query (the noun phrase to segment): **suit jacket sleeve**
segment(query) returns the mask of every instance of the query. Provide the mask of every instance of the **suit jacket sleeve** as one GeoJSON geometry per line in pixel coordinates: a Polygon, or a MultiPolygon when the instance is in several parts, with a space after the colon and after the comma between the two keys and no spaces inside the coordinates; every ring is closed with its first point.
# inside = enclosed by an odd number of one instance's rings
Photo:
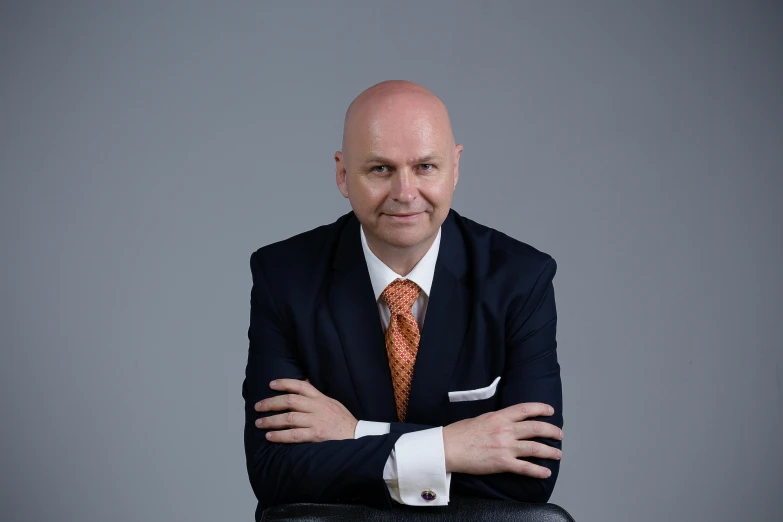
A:
{"type": "Polygon", "coordinates": [[[250,262],[253,279],[249,336],[249,353],[242,393],[245,400],[245,420],[244,439],[247,469],[252,488],[259,502],[259,510],[274,504],[301,502],[360,502],[380,507],[391,507],[391,502],[383,476],[384,465],[400,433],[345,440],[293,444],[271,443],[265,439],[266,430],[259,429],[254,424],[256,419],[276,412],[258,413],[253,408],[257,401],[279,394],[269,388],[269,382],[276,378],[304,379],[306,375],[297,356],[296,340],[290,324],[278,309],[271,295],[257,257],[259,253],[254,253],[250,262]]]}
{"type": "MultiPolygon", "coordinates": [[[[556,271],[556,262],[550,258],[539,275],[531,291],[527,292],[527,296],[518,300],[509,310],[506,346],[507,356],[505,368],[498,391],[501,408],[524,402],[541,402],[551,405],[555,411],[553,416],[534,419],[553,424],[562,429],[563,424],[560,370],[556,353],[556,328],[557,318],[552,280],[556,271]]],[[[552,493],[559,472],[559,460],[526,458],[529,462],[549,468],[553,474],[546,480],[508,473],[479,476],[453,473],[451,492],[527,502],[547,502],[552,493]]],[[[562,446],[560,441],[538,438],[533,440],[558,448],[562,446]]]]}

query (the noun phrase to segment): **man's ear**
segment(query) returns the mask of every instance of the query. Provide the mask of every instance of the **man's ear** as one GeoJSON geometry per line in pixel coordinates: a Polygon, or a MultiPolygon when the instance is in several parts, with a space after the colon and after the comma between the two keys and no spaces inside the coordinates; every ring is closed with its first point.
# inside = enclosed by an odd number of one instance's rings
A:
{"type": "Polygon", "coordinates": [[[343,155],[341,151],[337,151],[334,157],[335,161],[336,183],[342,195],[346,198],[348,198],[347,180],[347,173],[344,161],[343,160],[343,155]]]}
{"type": "Polygon", "coordinates": [[[459,177],[459,162],[461,154],[463,150],[463,146],[459,144],[455,146],[454,163],[453,190],[456,189],[459,177]]]}

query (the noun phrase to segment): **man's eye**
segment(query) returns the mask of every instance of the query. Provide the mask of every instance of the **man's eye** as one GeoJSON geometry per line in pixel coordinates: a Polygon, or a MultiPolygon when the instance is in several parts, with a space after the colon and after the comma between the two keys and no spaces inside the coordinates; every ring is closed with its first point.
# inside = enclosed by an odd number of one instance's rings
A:
{"type": "Polygon", "coordinates": [[[377,166],[373,167],[373,172],[380,173],[385,173],[388,171],[388,167],[384,165],[379,165],[381,166],[377,166]]]}
{"type": "Polygon", "coordinates": [[[431,170],[435,167],[431,164],[423,164],[419,166],[424,170],[431,170]]]}

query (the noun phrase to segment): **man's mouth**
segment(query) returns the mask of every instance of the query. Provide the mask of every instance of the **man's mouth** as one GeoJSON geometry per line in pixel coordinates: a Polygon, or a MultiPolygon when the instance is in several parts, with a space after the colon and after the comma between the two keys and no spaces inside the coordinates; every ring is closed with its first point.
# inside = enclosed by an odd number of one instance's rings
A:
{"type": "Polygon", "coordinates": [[[424,212],[409,212],[407,213],[390,213],[384,214],[389,218],[395,221],[411,221],[415,220],[415,219],[424,212]]]}

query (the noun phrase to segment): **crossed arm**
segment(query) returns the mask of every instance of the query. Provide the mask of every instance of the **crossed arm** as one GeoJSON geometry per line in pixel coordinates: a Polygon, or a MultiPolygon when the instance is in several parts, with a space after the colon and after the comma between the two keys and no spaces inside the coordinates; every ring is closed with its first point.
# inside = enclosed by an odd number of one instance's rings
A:
{"type": "MultiPolygon", "coordinates": [[[[549,423],[527,419],[534,417],[551,417],[555,408],[542,403],[522,403],[477,417],[463,420],[444,427],[443,435],[447,472],[480,475],[507,472],[543,479],[551,476],[551,470],[543,466],[517,459],[521,457],[534,457],[560,460],[562,453],[559,449],[531,440],[540,436],[562,441],[563,431],[549,423]]],[[[287,412],[257,419],[255,423],[256,427],[267,430],[266,440],[284,444],[353,439],[358,420],[340,403],[323,394],[305,380],[281,379],[270,382],[270,389],[287,393],[259,401],[254,408],[257,412],[287,412]]],[[[414,431],[433,427],[417,425],[406,431],[414,431]]],[[[404,431],[402,423],[396,423],[401,435],[404,431]]]]}
{"type": "MultiPolygon", "coordinates": [[[[269,385],[273,390],[290,392],[260,401],[253,407],[256,411],[277,414],[257,419],[254,424],[259,431],[264,430],[268,447],[278,450],[270,453],[264,469],[278,477],[270,481],[278,486],[273,493],[265,487],[262,495],[277,499],[271,503],[337,501],[354,499],[377,505],[388,505],[385,486],[381,478],[385,461],[398,438],[407,431],[426,429],[431,426],[408,426],[398,423],[388,435],[354,439],[353,435],[357,420],[342,404],[324,395],[304,380],[280,379],[269,385]],[[329,453],[331,459],[348,458],[342,465],[340,476],[322,476],[325,462],[318,459],[329,453]],[[327,488],[303,486],[314,482],[327,488]],[[341,490],[330,491],[328,487],[343,486],[341,490]]],[[[553,488],[552,471],[543,460],[559,461],[562,455],[561,449],[534,440],[545,438],[555,442],[562,441],[563,433],[557,426],[530,418],[552,417],[555,413],[553,408],[543,403],[523,403],[451,424],[443,428],[443,435],[447,472],[454,473],[452,487],[464,492],[519,501],[546,502],[553,488]]]]}

